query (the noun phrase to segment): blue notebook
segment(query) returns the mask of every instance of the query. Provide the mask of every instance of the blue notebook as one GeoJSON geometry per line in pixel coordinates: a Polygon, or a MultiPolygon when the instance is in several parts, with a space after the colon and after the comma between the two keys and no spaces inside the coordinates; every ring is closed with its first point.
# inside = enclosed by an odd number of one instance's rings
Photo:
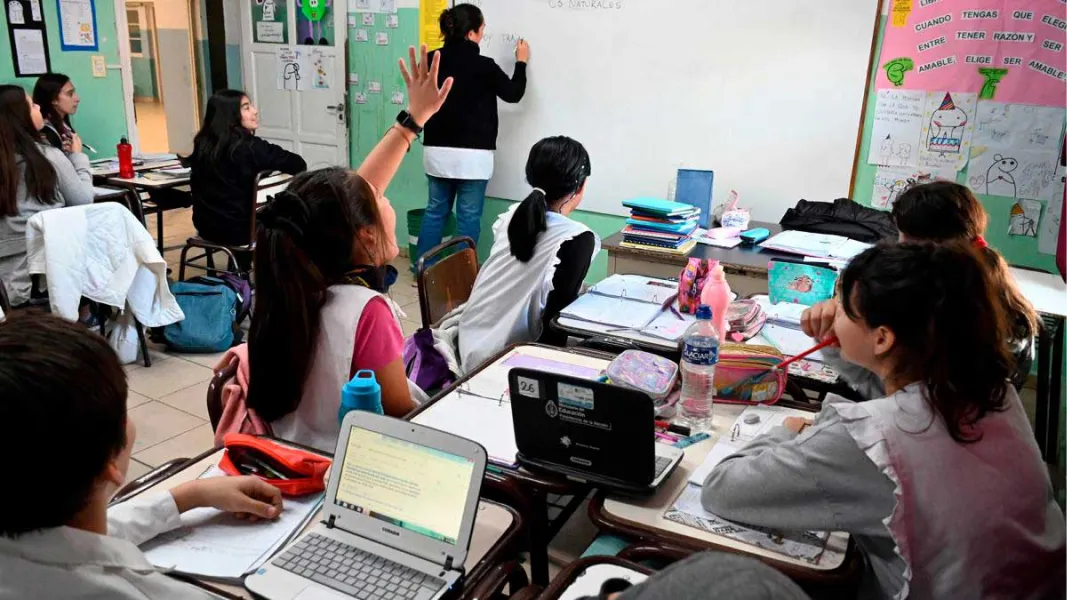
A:
{"type": "Polygon", "coordinates": [[[686,214],[693,211],[693,207],[687,204],[655,198],[638,198],[624,201],[622,205],[628,208],[635,209],[662,216],[672,216],[686,214]]]}
{"type": "Polygon", "coordinates": [[[708,170],[678,169],[675,197],[677,201],[700,209],[700,227],[707,229],[711,218],[712,195],[714,178],[713,172],[708,170]]]}
{"type": "Polygon", "coordinates": [[[658,223],[645,221],[641,221],[633,219],[627,219],[626,223],[638,229],[645,229],[653,231],[660,231],[672,233],[687,234],[696,229],[697,225],[695,222],[689,221],[683,223],[677,224],[658,223]]]}

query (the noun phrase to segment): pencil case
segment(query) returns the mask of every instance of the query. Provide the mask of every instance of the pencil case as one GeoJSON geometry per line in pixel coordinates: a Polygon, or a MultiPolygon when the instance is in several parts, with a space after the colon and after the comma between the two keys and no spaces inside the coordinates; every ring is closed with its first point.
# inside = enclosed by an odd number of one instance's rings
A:
{"type": "Polygon", "coordinates": [[[677,363],[665,358],[639,350],[626,350],[617,356],[608,366],[605,373],[610,383],[638,390],[649,395],[657,406],[663,404],[675,386],[679,372],[677,363]]]}
{"type": "Polygon", "coordinates": [[[761,330],[767,319],[767,314],[755,300],[743,299],[732,302],[728,307],[726,318],[729,325],[728,337],[735,342],[741,342],[752,338],[761,330]]]}
{"type": "Polygon", "coordinates": [[[779,400],[784,392],[787,376],[784,371],[769,371],[775,366],[781,363],[785,358],[778,350],[770,346],[724,343],[720,347],[719,361],[715,369],[716,402],[742,404],[774,404],[779,400]]]}
{"type": "Polygon", "coordinates": [[[323,491],[325,487],[324,476],[331,463],[330,459],[309,451],[302,450],[279,444],[269,439],[246,434],[232,433],[224,435],[224,453],[218,467],[231,476],[252,475],[279,489],[284,496],[301,496],[323,491]]]}

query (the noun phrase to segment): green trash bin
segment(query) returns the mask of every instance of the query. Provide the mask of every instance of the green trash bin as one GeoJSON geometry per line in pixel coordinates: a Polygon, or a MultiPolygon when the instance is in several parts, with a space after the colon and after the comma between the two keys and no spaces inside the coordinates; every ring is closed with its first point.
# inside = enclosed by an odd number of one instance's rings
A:
{"type": "MultiPolygon", "coordinates": [[[[407,212],[409,256],[413,270],[417,263],[419,256],[417,256],[418,240],[425,211],[425,209],[414,209],[407,212]]],[[[447,241],[455,235],[457,226],[455,214],[450,212],[446,220],[443,231],[442,242],[447,241]]]]}

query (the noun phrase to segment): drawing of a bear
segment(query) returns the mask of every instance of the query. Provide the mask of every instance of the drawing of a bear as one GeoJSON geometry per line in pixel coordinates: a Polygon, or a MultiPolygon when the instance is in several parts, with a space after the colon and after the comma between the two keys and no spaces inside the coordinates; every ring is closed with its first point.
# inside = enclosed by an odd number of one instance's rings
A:
{"type": "Polygon", "coordinates": [[[1004,157],[997,153],[994,157],[994,162],[987,171],[985,182],[985,195],[991,195],[1015,198],[1017,193],[1016,182],[1012,172],[1016,170],[1018,166],[1017,160],[1011,157],[1004,157]]]}

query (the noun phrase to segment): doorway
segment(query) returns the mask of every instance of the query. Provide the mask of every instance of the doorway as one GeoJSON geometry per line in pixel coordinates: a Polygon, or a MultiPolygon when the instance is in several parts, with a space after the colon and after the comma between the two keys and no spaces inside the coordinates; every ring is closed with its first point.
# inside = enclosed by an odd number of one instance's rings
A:
{"type": "Polygon", "coordinates": [[[192,149],[192,142],[199,125],[200,102],[197,87],[195,46],[197,42],[194,0],[126,0],[124,4],[131,70],[133,106],[135,116],[137,152],[143,155],[171,153],[189,154],[192,149]]]}

